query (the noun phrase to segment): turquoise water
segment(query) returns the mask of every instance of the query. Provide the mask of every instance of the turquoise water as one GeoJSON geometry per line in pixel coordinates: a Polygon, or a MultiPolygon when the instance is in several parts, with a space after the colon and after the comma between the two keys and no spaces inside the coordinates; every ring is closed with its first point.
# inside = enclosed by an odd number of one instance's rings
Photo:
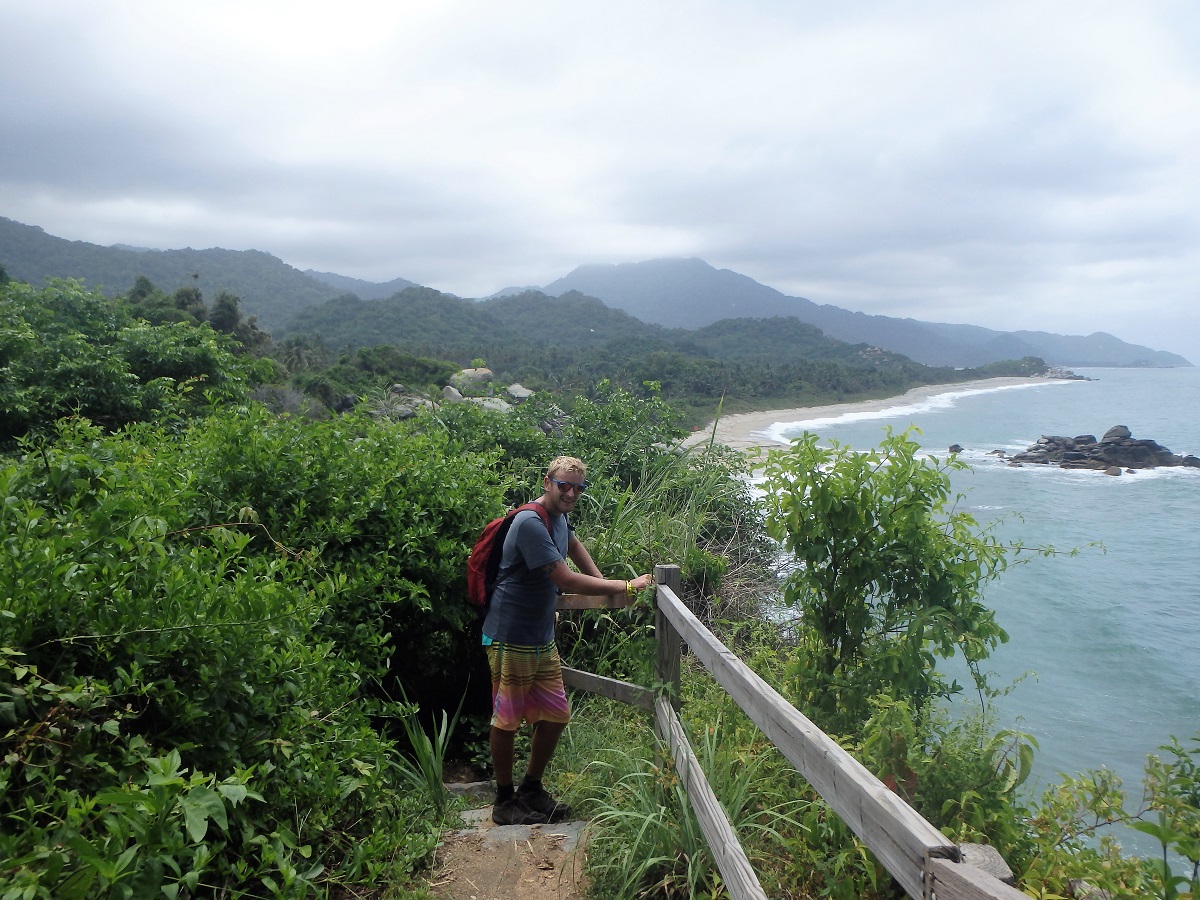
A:
{"type": "MultiPolygon", "coordinates": [[[[1135,438],[1154,439],[1176,453],[1200,455],[1200,369],[1140,370],[1084,369],[1092,381],[1040,381],[1017,387],[949,392],[918,404],[897,405],[881,412],[779,424],[768,433],[781,438],[808,430],[857,448],[877,446],[886,424],[899,431],[911,424],[922,429],[916,440],[936,456],[957,442],[972,470],[955,476],[954,486],[966,495],[965,504],[982,523],[1000,520],[998,532],[1005,540],[1082,551],[1075,557],[1040,558],[1008,570],[984,595],[1011,639],[987,661],[993,684],[1005,685],[1030,672],[1011,694],[994,702],[1001,723],[1033,734],[1040,745],[1031,789],[1038,792],[1063,774],[1105,766],[1123,777],[1133,799],[1139,798],[1144,758],[1173,735],[1185,740],[1200,731],[1200,469],[1164,468],[1113,477],[1098,472],[1009,466],[988,451],[1022,451],[1042,435],[1103,434],[1111,425],[1127,425],[1135,438]]],[[[1155,850],[1132,834],[1123,840],[1145,853],[1155,850]]]]}

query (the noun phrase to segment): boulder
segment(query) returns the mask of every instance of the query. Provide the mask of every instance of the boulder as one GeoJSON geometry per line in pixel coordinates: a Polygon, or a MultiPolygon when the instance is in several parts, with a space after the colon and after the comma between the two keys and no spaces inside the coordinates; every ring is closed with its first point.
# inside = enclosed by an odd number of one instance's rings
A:
{"type": "Polygon", "coordinates": [[[534,392],[524,387],[518,383],[514,383],[506,388],[506,393],[511,400],[518,403],[523,402],[533,396],[534,392]]]}
{"type": "Polygon", "coordinates": [[[1155,441],[1146,439],[1134,439],[1128,426],[1118,425],[1109,429],[1099,441],[1089,434],[1073,437],[1044,435],[1033,445],[1009,458],[1014,464],[1027,463],[1058,466],[1071,469],[1093,469],[1119,475],[1121,470],[1133,470],[1167,466],[1200,467],[1200,460],[1193,456],[1181,457],[1155,441]]]}
{"type": "Polygon", "coordinates": [[[960,444],[954,443],[948,448],[948,452],[952,454],[957,454],[962,453],[964,448],[960,444]]]}
{"type": "Polygon", "coordinates": [[[472,388],[476,388],[489,384],[493,378],[493,372],[487,368],[466,368],[451,376],[449,383],[465,394],[471,392],[472,388]]]}
{"type": "Polygon", "coordinates": [[[512,412],[514,406],[506,401],[497,397],[487,397],[465,396],[452,385],[448,385],[443,388],[442,395],[445,402],[452,403],[459,403],[466,402],[473,403],[483,408],[504,413],[512,412]]]}
{"type": "Polygon", "coordinates": [[[437,409],[437,404],[421,394],[412,391],[403,384],[396,383],[390,386],[387,393],[373,402],[370,412],[373,416],[395,420],[403,420],[412,418],[422,411],[437,409]]]}
{"type": "Polygon", "coordinates": [[[377,417],[398,420],[405,420],[415,417],[420,411],[436,409],[436,404],[424,397],[389,393],[386,397],[379,401],[370,412],[377,417]]]}
{"type": "Polygon", "coordinates": [[[498,398],[477,398],[473,397],[467,399],[483,408],[503,413],[511,413],[514,407],[505,400],[498,398]]]}
{"type": "Polygon", "coordinates": [[[1106,433],[1100,441],[1104,443],[1116,443],[1128,439],[1132,436],[1129,427],[1122,425],[1112,426],[1106,433]]]}
{"type": "Polygon", "coordinates": [[[542,419],[539,423],[539,428],[548,436],[561,436],[567,423],[568,419],[567,414],[558,407],[554,406],[549,410],[546,418],[542,419]]]}

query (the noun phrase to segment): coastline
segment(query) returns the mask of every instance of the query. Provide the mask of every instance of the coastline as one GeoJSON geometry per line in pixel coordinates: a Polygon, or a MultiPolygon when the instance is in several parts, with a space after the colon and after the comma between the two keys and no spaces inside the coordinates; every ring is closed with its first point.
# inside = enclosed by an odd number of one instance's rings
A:
{"type": "MultiPolygon", "coordinates": [[[[799,422],[816,418],[829,418],[857,412],[879,412],[898,405],[921,402],[937,395],[982,389],[991,389],[1035,383],[1048,380],[1040,376],[1027,377],[1001,377],[951,384],[923,385],[912,389],[901,395],[855,402],[759,411],[722,416],[715,424],[715,442],[737,450],[758,451],[771,447],[783,447],[787,444],[771,437],[766,431],[776,424],[799,422]]],[[[714,423],[710,420],[704,427],[692,433],[683,442],[685,446],[706,442],[714,437],[714,423]]]]}

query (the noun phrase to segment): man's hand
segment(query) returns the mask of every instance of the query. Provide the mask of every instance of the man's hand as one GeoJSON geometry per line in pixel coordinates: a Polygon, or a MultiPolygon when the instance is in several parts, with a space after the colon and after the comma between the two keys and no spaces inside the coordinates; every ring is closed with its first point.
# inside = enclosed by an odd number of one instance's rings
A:
{"type": "Polygon", "coordinates": [[[653,577],[649,574],[643,574],[630,581],[605,579],[572,571],[563,560],[558,560],[549,573],[549,577],[562,593],[573,593],[591,595],[610,595],[627,593],[627,584],[633,594],[653,585],[653,577]]]}

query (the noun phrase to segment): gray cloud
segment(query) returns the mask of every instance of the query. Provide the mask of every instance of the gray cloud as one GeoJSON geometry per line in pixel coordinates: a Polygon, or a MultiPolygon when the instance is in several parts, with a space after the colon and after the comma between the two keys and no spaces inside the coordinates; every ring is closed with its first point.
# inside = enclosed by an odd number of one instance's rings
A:
{"type": "Polygon", "coordinates": [[[867,312],[1015,328],[1086,332],[1100,329],[1200,360],[1198,213],[1200,206],[1200,37],[1185,8],[1166,2],[1113,7],[1091,3],[868,3],[845,9],[820,4],[699,2],[684,9],[619,0],[601,7],[457,0],[432,6],[296,3],[284,19],[267,0],[215,1],[190,10],[139,0],[87,5],[45,0],[37,4],[3,3],[7,44],[0,61],[0,213],[64,237],[106,243],[264,249],[293,264],[383,281],[399,276],[471,297],[512,284],[548,283],[579,264],[694,255],[790,293],[867,312]]]}

